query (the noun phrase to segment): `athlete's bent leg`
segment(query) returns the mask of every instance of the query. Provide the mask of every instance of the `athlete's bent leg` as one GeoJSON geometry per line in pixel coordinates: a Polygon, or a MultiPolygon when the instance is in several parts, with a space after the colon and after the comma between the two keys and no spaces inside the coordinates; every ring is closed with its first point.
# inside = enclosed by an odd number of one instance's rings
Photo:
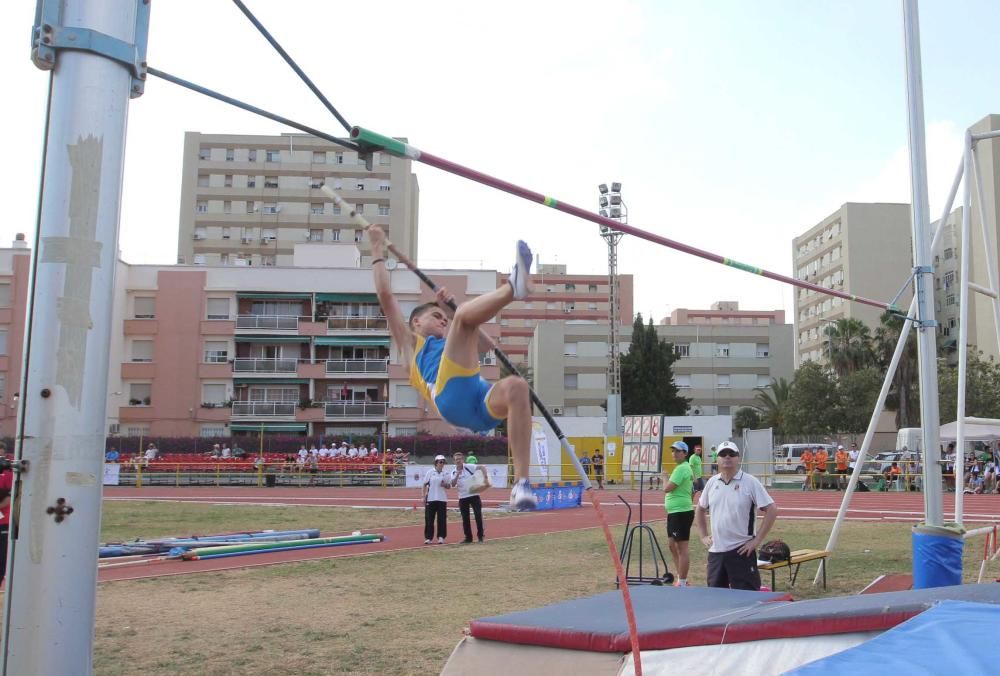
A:
{"type": "Polygon", "coordinates": [[[519,376],[508,376],[497,382],[491,390],[486,404],[498,417],[506,419],[508,424],[507,432],[513,458],[515,480],[527,479],[529,475],[530,447],[532,426],[530,390],[527,382],[519,376]]]}

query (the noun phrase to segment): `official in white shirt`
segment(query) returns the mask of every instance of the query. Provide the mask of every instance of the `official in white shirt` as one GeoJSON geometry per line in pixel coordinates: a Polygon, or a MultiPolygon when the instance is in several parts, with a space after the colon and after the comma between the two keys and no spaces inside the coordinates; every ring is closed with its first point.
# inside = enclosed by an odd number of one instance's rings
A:
{"type": "Polygon", "coordinates": [[[474,514],[477,528],[477,538],[479,543],[484,543],[484,526],[482,514],[482,503],[479,493],[469,490],[475,486],[477,477],[481,480],[485,476],[486,468],[465,462],[465,454],[459,451],[453,454],[455,468],[452,473],[452,485],[458,488],[459,507],[462,518],[464,535],[465,537],[461,544],[468,544],[473,542],[472,535],[470,511],[474,514]]]}
{"type": "Polygon", "coordinates": [[[711,477],[704,488],[695,511],[695,520],[702,542],[709,548],[707,586],[758,591],[761,583],[757,562],[757,551],[777,518],[777,506],[757,479],[740,469],[740,452],[735,443],[726,441],[718,446],[717,455],[719,473],[711,477]],[[764,518],[755,535],[756,513],[758,509],[764,512],[764,518]],[[711,514],[711,536],[707,529],[706,514],[711,514]]]}
{"type": "Polygon", "coordinates": [[[434,537],[434,527],[436,522],[437,530],[437,540],[439,544],[444,544],[447,533],[446,513],[447,509],[447,497],[445,489],[451,486],[451,475],[445,471],[446,458],[442,455],[437,455],[434,460],[434,466],[426,472],[422,488],[425,507],[425,544],[431,544],[434,537]]]}

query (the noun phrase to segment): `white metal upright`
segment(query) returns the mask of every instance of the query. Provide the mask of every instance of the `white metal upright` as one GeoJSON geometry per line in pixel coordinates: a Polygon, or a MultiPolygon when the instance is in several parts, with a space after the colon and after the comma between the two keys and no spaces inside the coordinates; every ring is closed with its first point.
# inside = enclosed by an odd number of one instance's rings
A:
{"type": "Polygon", "coordinates": [[[73,45],[41,60],[52,69],[47,132],[34,263],[29,331],[25,351],[25,373],[21,388],[17,455],[29,465],[15,486],[14,499],[19,506],[11,527],[11,559],[4,602],[3,674],[84,674],[91,673],[104,450],[111,316],[123,170],[126,121],[130,94],[140,90],[126,64],[95,52],[105,49],[114,56],[135,39],[137,0],[67,0],[61,3],[39,2],[41,42],[48,47],[65,39],[73,45]]]}

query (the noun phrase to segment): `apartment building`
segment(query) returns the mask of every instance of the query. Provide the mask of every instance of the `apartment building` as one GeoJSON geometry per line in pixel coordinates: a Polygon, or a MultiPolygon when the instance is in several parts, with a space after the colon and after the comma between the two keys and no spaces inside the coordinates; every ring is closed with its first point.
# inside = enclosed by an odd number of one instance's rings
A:
{"type": "MultiPolygon", "coordinates": [[[[824,287],[888,302],[903,290],[895,302],[907,308],[913,289],[907,282],[912,271],[911,220],[909,204],[872,204],[846,203],[829,216],[793,240],[792,257],[796,277],[824,287]]],[[[827,362],[827,351],[824,331],[826,326],[842,318],[859,319],[874,330],[879,325],[882,311],[877,308],[802,289],[796,289],[794,299],[794,363],[796,368],[805,361],[827,362]]]]}
{"type": "MultiPolygon", "coordinates": [[[[732,414],[741,407],[754,405],[756,388],[767,386],[772,378],[791,378],[793,373],[792,327],[784,322],[784,311],[739,311],[737,303],[715,303],[711,310],[677,310],[655,327],[658,335],[674,345],[678,358],[674,365],[674,380],[684,396],[691,399],[690,413],[699,415],[732,414]]],[[[607,322],[549,322],[538,322],[529,349],[529,360],[540,399],[553,410],[568,416],[603,415],[607,394],[607,322]]],[[[630,347],[632,326],[622,326],[620,350],[625,355],[630,347]]]]}
{"type": "Polygon", "coordinates": [[[357,245],[364,265],[371,259],[364,232],[319,189],[325,183],[334,188],[369,221],[386,229],[395,245],[408,256],[416,258],[417,224],[419,189],[409,161],[379,151],[368,157],[306,134],[285,134],[274,136],[186,133],[184,142],[178,242],[178,263],[198,265],[262,266],[291,266],[296,243],[357,245]]]}
{"type": "Polygon", "coordinates": [[[19,233],[11,248],[0,249],[0,437],[11,437],[15,436],[17,408],[22,372],[22,362],[25,318],[27,309],[31,256],[23,235],[19,233]]]}
{"type": "MultiPolygon", "coordinates": [[[[958,360],[957,348],[961,272],[960,267],[962,206],[950,213],[943,226],[944,228],[938,246],[933,252],[935,273],[934,286],[935,318],[938,323],[939,349],[939,357],[943,358],[951,365],[956,365],[958,360]]],[[[934,222],[931,228],[937,228],[940,222],[934,222]]]]}
{"type": "MultiPolygon", "coordinates": [[[[537,325],[542,322],[594,323],[603,322],[606,331],[609,309],[609,284],[607,275],[590,275],[568,274],[566,264],[540,264],[536,266],[537,273],[531,276],[536,292],[527,299],[511,302],[499,315],[501,347],[515,364],[527,363],[529,347],[537,325]]],[[[631,325],[633,306],[633,275],[619,275],[620,308],[620,324],[631,325]]],[[[509,277],[505,274],[500,277],[505,281],[509,277]]]]}

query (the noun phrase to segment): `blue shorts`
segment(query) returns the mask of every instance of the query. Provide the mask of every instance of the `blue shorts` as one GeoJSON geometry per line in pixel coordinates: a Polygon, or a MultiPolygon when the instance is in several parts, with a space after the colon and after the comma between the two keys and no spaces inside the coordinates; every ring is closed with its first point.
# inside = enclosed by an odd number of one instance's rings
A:
{"type": "Polygon", "coordinates": [[[437,383],[437,393],[434,399],[434,403],[438,411],[445,420],[451,424],[478,432],[487,432],[498,426],[502,421],[489,408],[487,400],[492,384],[482,378],[477,369],[472,370],[463,368],[446,358],[442,358],[437,383]]]}

